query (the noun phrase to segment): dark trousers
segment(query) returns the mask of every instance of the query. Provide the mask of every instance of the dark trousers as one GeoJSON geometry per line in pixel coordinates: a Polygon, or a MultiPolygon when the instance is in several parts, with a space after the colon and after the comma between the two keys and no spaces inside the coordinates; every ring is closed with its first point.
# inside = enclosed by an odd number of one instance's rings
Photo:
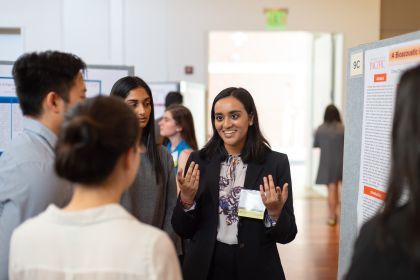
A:
{"type": "Polygon", "coordinates": [[[238,279],[238,266],[237,259],[238,249],[238,245],[230,245],[217,241],[215,247],[212,263],[209,271],[208,280],[233,280],[238,279]]]}

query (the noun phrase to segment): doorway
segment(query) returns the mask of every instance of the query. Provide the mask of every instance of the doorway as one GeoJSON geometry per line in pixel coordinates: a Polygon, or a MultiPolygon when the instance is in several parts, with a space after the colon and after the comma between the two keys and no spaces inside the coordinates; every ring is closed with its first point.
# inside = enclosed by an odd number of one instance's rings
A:
{"type": "Polygon", "coordinates": [[[277,32],[263,31],[261,32],[210,32],[209,37],[208,81],[209,89],[208,107],[210,112],[211,105],[214,98],[222,89],[233,86],[246,88],[252,95],[256,104],[263,133],[268,140],[273,150],[287,154],[289,158],[294,192],[304,191],[306,187],[317,189],[314,184],[318,161],[319,152],[313,151],[313,133],[318,125],[322,124],[324,108],[330,103],[334,103],[341,109],[342,81],[342,34],[279,31],[277,32]]]}

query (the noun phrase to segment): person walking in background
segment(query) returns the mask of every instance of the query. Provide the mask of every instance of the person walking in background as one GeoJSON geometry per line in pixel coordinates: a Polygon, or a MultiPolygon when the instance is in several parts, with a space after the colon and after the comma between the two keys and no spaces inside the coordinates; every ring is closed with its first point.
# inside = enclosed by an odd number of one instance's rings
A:
{"type": "Polygon", "coordinates": [[[21,110],[24,116],[23,121],[23,130],[4,151],[0,158],[0,280],[7,279],[8,269],[9,244],[12,231],[21,223],[45,210],[49,204],[53,203],[60,207],[64,206],[71,199],[72,189],[70,183],[58,177],[53,169],[54,159],[54,148],[61,123],[68,108],[85,98],[86,89],[82,74],[86,67],[85,63],[78,57],[72,54],[53,51],[28,53],[20,56],[14,64],[12,71],[21,110]]]}
{"type": "Polygon", "coordinates": [[[10,259],[10,279],[30,280],[63,279],[182,279],[173,244],[164,232],[149,225],[140,222],[127,212],[119,203],[122,194],[131,184],[136,176],[139,164],[139,142],[140,130],[136,116],[121,100],[114,97],[99,96],[85,101],[70,111],[60,132],[56,148],[55,168],[59,176],[74,183],[74,194],[69,204],[62,209],[54,205],[50,205],[45,212],[34,218],[27,221],[15,230],[12,237],[10,259]]]}
{"type": "Polygon", "coordinates": [[[340,212],[340,197],[339,186],[342,180],[343,166],[344,138],[344,129],[338,109],[333,105],[328,105],[325,111],[323,124],[319,126],[315,133],[314,146],[320,148],[321,152],[316,184],[322,184],[327,185],[328,191],[328,215],[327,224],[332,226],[336,225],[340,212]]]}
{"type": "MultiPolygon", "coordinates": [[[[183,97],[181,93],[177,91],[170,91],[165,97],[165,109],[172,105],[174,105],[178,104],[182,105],[183,101],[183,97]]],[[[156,143],[165,145],[167,144],[162,136],[161,136],[159,124],[163,117],[164,116],[162,116],[155,120],[155,135],[156,143]]]]}
{"type": "Polygon", "coordinates": [[[272,151],[260,130],[257,111],[252,96],[245,89],[232,87],[221,91],[214,99],[211,111],[213,136],[202,150],[191,153],[185,168],[185,175],[180,168],[177,175],[180,188],[180,195],[173,213],[172,222],[176,231],[181,237],[191,239],[190,246],[186,252],[183,264],[183,275],[185,280],[233,279],[286,279],[283,270],[277,248],[276,242],[284,244],[292,241],[297,233],[294,213],[289,161],[286,155],[272,151]],[[240,205],[249,211],[239,212],[240,205]]]}
{"type": "Polygon", "coordinates": [[[154,126],[154,110],[152,93],[149,86],[140,77],[128,76],[122,78],[115,83],[111,90],[111,96],[116,96],[123,99],[134,111],[138,119],[138,125],[142,130],[140,140],[140,148],[141,164],[132,186],[122,197],[121,203],[128,211],[141,221],[159,228],[167,232],[175,243],[178,253],[181,253],[181,241],[174,231],[171,224],[171,217],[173,209],[176,203],[176,192],[177,188],[172,157],[162,145],[157,145],[155,139],[154,126]]]}
{"type": "Polygon", "coordinates": [[[383,209],[363,225],[356,241],[351,265],[345,279],[349,280],[356,279],[420,279],[420,148],[420,65],[403,73],[399,82],[397,89],[392,132],[391,166],[388,183],[388,187],[383,209]]]}
{"type": "Polygon", "coordinates": [[[171,153],[173,159],[176,172],[177,172],[178,168],[184,170],[185,165],[191,152],[198,149],[195,134],[194,123],[192,115],[189,109],[181,105],[171,105],[166,109],[162,118],[159,123],[161,136],[163,135],[167,150],[171,153]]]}

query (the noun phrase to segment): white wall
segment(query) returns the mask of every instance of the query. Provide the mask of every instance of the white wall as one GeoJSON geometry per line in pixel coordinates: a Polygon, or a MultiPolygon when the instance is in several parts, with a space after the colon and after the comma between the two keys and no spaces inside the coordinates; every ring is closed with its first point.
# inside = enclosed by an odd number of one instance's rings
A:
{"type": "Polygon", "coordinates": [[[207,83],[207,52],[208,32],[214,30],[238,30],[249,31],[264,30],[264,8],[277,7],[289,8],[288,29],[323,32],[342,32],[344,36],[344,49],[363,43],[374,41],[379,38],[380,25],[380,0],[310,0],[262,0],[137,0],[0,0],[0,27],[22,27],[24,39],[24,47],[26,51],[53,49],[59,49],[74,52],[82,57],[88,64],[117,64],[134,65],[137,74],[150,81],[183,80],[202,83],[207,83]],[[184,65],[193,65],[195,71],[193,75],[184,75],[184,65]]]}

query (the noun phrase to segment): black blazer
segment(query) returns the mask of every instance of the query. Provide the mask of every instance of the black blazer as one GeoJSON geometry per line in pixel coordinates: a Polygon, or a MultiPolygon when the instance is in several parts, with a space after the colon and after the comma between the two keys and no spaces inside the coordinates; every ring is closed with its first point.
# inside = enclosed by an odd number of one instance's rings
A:
{"type": "MultiPolygon", "coordinates": [[[[275,226],[270,228],[266,228],[263,220],[239,217],[238,228],[238,238],[239,248],[238,261],[240,265],[238,279],[285,279],[276,245],[276,242],[284,244],[292,241],[297,233],[293,205],[292,187],[290,175],[290,169],[287,155],[270,151],[264,163],[260,164],[252,162],[248,162],[244,185],[245,189],[258,190],[264,176],[272,175],[276,185],[282,187],[286,181],[289,185],[289,195],[281,214],[275,226]]],[[[204,159],[199,156],[199,152],[193,152],[188,159],[185,170],[193,161],[199,164],[200,174],[199,188],[196,195],[196,208],[191,211],[185,212],[179,200],[175,206],[172,218],[172,223],[175,231],[183,238],[191,240],[183,262],[183,275],[185,280],[192,280],[207,279],[211,263],[217,235],[219,202],[219,189],[218,182],[222,157],[214,156],[210,159],[204,159]]]]}

